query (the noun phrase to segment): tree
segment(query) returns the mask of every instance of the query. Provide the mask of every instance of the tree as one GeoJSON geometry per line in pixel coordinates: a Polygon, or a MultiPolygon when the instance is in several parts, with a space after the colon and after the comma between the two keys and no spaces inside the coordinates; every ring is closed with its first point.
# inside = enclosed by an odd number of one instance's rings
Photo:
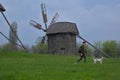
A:
{"type": "Polygon", "coordinates": [[[100,41],[96,41],[98,42],[94,42],[94,46],[98,49],[101,50],[102,48],[102,42],[100,41]]]}
{"type": "Polygon", "coordinates": [[[118,45],[116,41],[114,40],[108,40],[110,41],[106,41],[102,43],[103,48],[102,49],[105,53],[112,57],[116,57],[118,53],[117,50],[118,45]]]}
{"type": "Polygon", "coordinates": [[[117,49],[117,54],[118,52],[117,57],[120,57],[120,42],[118,42],[117,49]]]}
{"type": "Polygon", "coordinates": [[[11,51],[10,45],[7,43],[5,44],[4,44],[0,46],[0,50],[4,52],[5,51],[11,51]]]}
{"type": "Polygon", "coordinates": [[[37,44],[36,45],[32,47],[33,53],[48,53],[48,48],[47,41],[44,42],[46,43],[41,43],[43,37],[39,37],[37,40],[37,44]]]}
{"type": "Polygon", "coordinates": [[[94,52],[94,56],[96,57],[100,57],[107,54],[99,52],[102,51],[102,46],[103,48],[102,43],[101,41],[96,41],[98,42],[94,42],[94,45],[98,50],[95,49],[94,52]],[[101,51],[98,51],[99,50],[101,51]]]}

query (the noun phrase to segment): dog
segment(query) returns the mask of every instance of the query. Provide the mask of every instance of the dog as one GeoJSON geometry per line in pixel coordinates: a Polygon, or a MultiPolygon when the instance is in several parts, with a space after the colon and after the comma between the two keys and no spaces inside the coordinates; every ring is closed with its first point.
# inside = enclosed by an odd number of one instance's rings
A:
{"type": "Polygon", "coordinates": [[[103,62],[104,57],[100,57],[102,58],[93,58],[94,62],[94,63],[99,62],[101,65],[103,62]]]}

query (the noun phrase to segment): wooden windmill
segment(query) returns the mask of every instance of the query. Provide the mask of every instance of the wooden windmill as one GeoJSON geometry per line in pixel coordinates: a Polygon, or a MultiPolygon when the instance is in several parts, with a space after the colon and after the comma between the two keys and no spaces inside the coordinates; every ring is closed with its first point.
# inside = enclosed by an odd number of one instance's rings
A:
{"type": "Polygon", "coordinates": [[[65,54],[72,55],[76,53],[76,35],[81,39],[85,41],[94,48],[98,50],[96,47],[89,42],[79,35],[79,32],[75,23],[67,22],[56,22],[57,19],[59,15],[58,14],[58,13],[55,14],[48,28],[47,24],[48,20],[47,19],[47,14],[45,4],[43,4],[45,3],[41,4],[42,15],[43,17],[43,21],[45,25],[44,29],[43,26],[42,26],[37,22],[33,20],[30,21],[30,24],[34,27],[45,32],[45,34],[42,38],[41,43],[44,43],[46,35],[48,38],[48,52],[51,53],[56,54],[54,53],[65,54]]]}

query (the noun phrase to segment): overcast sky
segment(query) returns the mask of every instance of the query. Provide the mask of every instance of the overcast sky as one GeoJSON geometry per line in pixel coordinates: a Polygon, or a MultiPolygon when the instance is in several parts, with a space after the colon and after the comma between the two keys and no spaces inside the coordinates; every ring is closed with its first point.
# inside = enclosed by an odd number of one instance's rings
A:
{"type": "MultiPolygon", "coordinates": [[[[0,2],[4,7],[6,10],[4,13],[9,21],[10,23],[15,22],[17,22],[18,28],[18,33],[17,33],[22,42],[26,45],[31,45],[29,46],[36,44],[37,38],[42,36],[45,34],[44,32],[37,29],[36,29],[29,24],[30,20],[32,19],[38,22],[44,27],[41,11],[40,4],[45,2],[47,11],[48,23],[47,22],[48,26],[50,22],[55,13],[58,12],[59,14],[58,22],[62,22],[64,21],[76,23],[77,26],[81,36],[88,40],[88,41],[92,43],[95,41],[100,41],[113,40],[120,41],[120,0],[0,0],[0,2]]],[[[9,34],[9,28],[2,15],[0,13],[0,32],[4,33],[7,37],[9,34]]],[[[4,37],[0,35],[0,45],[5,43],[8,42],[4,37]]]]}

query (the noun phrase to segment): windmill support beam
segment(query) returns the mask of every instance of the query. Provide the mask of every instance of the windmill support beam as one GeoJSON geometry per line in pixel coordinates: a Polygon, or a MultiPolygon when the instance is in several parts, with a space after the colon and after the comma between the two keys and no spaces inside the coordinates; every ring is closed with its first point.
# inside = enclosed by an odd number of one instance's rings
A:
{"type": "Polygon", "coordinates": [[[79,35],[78,36],[79,38],[86,42],[95,49],[99,51],[99,49],[98,49],[93,45],[89,42],[79,35]]]}
{"type": "Polygon", "coordinates": [[[13,45],[17,45],[22,48],[22,46],[16,43],[16,44],[13,43],[15,42],[13,42],[5,35],[1,32],[0,33],[0,34],[13,44],[15,44],[13,45]]]}
{"type": "Polygon", "coordinates": [[[95,49],[100,52],[104,55],[108,57],[110,57],[110,56],[106,54],[102,51],[97,48],[92,44],[85,39],[79,35],[78,36],[79,38],[86,42],[95,49]]]}
{"type": "Polygon", "coordinates": [[[20,43],[24,49],[26,49],[21,41],[17,35],[14,31],[6,17],[4,13],[2,11],[1,13],[6,21],[8,25],[17,38],[20,43]]]}

